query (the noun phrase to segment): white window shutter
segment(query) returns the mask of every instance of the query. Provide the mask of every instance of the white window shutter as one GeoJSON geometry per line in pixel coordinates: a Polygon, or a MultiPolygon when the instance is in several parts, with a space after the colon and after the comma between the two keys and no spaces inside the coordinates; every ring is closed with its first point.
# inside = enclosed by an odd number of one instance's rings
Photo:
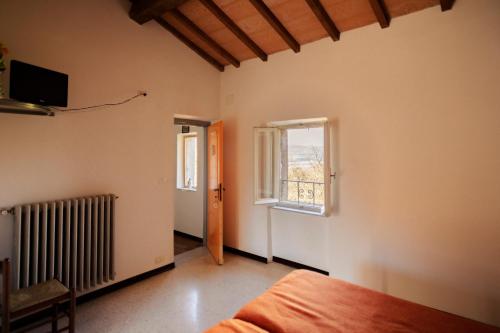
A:
{"type": "Polygon", "coordinates": [[[333,189],[333,176],[332,155],[333,144],[332,139],[332,124],[327,121],[324,124],[324,179],[325,183],[324,188],[325,194],[324,211],[324,215],[327,216],[331,213],[333,205],[333,195],[332,197],[333,189]]]}
{"type": "Polygon", "coordinates": [[[279,202],[279,183],[280,143],[279,129],[275,128],[254,128],[254,204],[267,204],[279,202]]]}

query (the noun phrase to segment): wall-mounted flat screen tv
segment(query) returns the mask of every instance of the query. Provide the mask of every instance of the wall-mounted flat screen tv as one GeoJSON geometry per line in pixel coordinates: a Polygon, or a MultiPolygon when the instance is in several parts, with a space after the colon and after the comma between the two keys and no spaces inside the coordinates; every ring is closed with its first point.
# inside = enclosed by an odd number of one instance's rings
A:
{"type": "Polygon", "coordinates": [[[68,75],[15,60],[12,60],[10,64],[10,98],[20,101],[25,102],[42,105],[67,107],[68,91],[68,75]]]}

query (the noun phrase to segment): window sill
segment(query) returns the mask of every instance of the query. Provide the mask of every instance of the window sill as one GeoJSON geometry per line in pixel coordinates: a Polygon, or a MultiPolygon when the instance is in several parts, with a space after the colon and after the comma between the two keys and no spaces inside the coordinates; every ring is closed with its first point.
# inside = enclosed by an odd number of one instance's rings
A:
{"type": "Polygon", "coordinates": [[[327,217],[326,216],[325,212],[317,212],[308,210],[304,210],[296,208],[287,207],[285,206],[276,205],[272,207],[274,209],[281,210],[285,211],[298,213],[308,215],[323,217],[327,217]]]}
{"type": "Polygon", "coordinates": [[[195,188],[179,188],[178,186],[177,190],[184,191],[192,192],[196,192],[198,190],[195,188]]]}
{"type": "Polygon", "coordinates": [[[254,201],[254,205],[274,205],[278,203],[278,200],[276,199],[260,199],[262,200],[258,200],[254,201]]]}

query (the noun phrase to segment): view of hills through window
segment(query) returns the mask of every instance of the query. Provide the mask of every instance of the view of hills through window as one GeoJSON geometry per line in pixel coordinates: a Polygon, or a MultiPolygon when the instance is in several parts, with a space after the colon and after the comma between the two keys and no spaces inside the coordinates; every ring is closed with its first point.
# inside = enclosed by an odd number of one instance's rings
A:
{"type": "Polygon", "coordinates": [[[295,205],[320,207],[324,205],[324,131],[322,125],[321,127],[301,128],[292,128],[284,129],[282,135],[286,137],[286,145],[282,145],[282,157],[281,201],[288,202],[295,205]],[[285,176],[284,169],[288,170],[285,176]]]}

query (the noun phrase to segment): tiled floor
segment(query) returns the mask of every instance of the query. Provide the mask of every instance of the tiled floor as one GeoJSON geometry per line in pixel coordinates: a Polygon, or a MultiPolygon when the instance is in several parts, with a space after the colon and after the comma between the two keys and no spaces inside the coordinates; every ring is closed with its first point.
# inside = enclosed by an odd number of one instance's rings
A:
{"type": "Polygon", "coordinates": [[[199,247],[203,246],[203,242],[200,240],[195,240],[176,233],[174,233],[174,255],[178,255],[182,253],[190,251],[198,247],[199,247]]]}
{"type": "Polygon", "coordinates": [[[290,268],[276,263],[265,264],[231,254],[225,253],[225,265],[217,266],[204,248],[199,248],[176,256],[176,268],[172,270],[84,304],[77,307],[77,333],[116,332],[131,332],[196,333],[201,332],[217,323],[218,321],[232,317],[240,307],[263,292],[279,279],[292,270],[290,268]]]}

